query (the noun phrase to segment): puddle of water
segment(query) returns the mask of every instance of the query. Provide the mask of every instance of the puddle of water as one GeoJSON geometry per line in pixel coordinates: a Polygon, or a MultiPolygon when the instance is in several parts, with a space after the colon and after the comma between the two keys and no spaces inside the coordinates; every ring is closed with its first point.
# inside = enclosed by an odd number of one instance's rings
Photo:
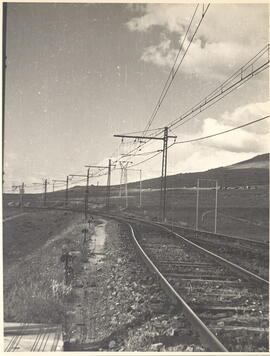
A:
{"type": "Polygon", "coordinates": [[[98,220],[102,222],[101,223],[95,227],[95,232],[93,236],[92,234],[91,240],[89,243],[89,250],[95,254],[90,257],[90,261],[96,263],[101,263],[102,261],[104,245],[106,237],[105,227],[107,223],[107,221],[103,219],[98,220]]]}

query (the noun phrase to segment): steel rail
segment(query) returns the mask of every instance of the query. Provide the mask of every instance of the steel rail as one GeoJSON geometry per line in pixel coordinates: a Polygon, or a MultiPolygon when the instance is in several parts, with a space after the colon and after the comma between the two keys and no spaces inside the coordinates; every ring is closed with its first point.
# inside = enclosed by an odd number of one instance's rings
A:
{"type": "MultiPolygon", "coordinates": [[[[180,306],[184,314],[191,324],[195,330],[199,333],[200,339],[204,345],[208,346],[211,351],[220,352],[229,352],[226,348],[217,338],[207,327],[203,322],[194,312],[189,306],[186,302],[176,291],[168,281],[163,275],[145,252],[139,243],[136,237],[134,229],[130,223],[121,218],[117,218],[117,220],[125,223],[130,228],[134,244],[138,252],[144,261],[147,267],[157,278],[161,286],[161,287],[171,300],[172,300],[173,304],[180,306]]],[[[111,218],[116,219],[115,216],[111,218]]]]}
{"type": "MultiPolygon", "coordinates": [[[[202,247],[189,240],[183,236],[160,224],[161,223],[156,223],[135,217],[121,217],[114,215],[107,214],[99,211],[97,215],[113,218],[120,218],[128,220],[133,220],[145,223],[154,226],[159,227],[169,232],[175,236],[181,239],[201,253],[206,254],[212,259],[219,262],[222,265],[226,267],[231,269],[241,276],[246,280],[251,280],[257,283],[261,284],[265,287],[269,288],[269,282],[261,277],[249,271],[230,261],[202,247]]],[[[58,210],[66,210],[78,212],[82,212],[85,210],[79,209],[72,209],[58,208],[58,210]]],[[[94,211],[92,214],[96,214],[94,211]]],[[[48,209],[46,208],[40,208],[43,209],[48,209]]]]}
{"type": "MultiPolygon", "coordinates": [[[[265,286],[269,287],[269,282],[251,272],[250,272],[239,266],[195,244],[179,234],[160,224],[133,217],[122,217],[101,212],[91,212],[94,214],[106,217],[123,223],[127,225],[131,231],[132,239],[137,250],[151,272],[155,274],[160,283],[161,287],[164,291],[167,294],[174,304],[181,306],[183,312],[194,328],[199,333],[201,341],[210,348],[211,351],[222,352],[229,352],[226,348],[207,327],[188,305],[185,301],[175,290],[147,255],[136,238],[135,231],[138,233],[138,231],[132,227],[130,220],[134,222],[144,223],[166,231],[185,242],[188,245],[192,247],[201,253],[206,254],[211,258],[228,268],[233,269],[234,271],[250,281],[250,279],[265,286]]],[[[83,212],[83,209],[71,209],[59,208],[59,210],[67,210],[77,212],[83,212]]]]}
{"type": "Polygon", "coordinates": [[[176,228],[189,231],[190,232],[198,233],[204,235],[209,235],[215,237],[219,237],[229,239],[234,242],[238,241],[241,242],[245,242],[249,243],[263,247],[269,247],[269,242],[262,241],[258,241],[253,239],[236,236],[227,235],[220,233],[216,233],[205,230],[201,230],[201,229],[196,230],[190,227],[185,227],[178,225],[167,223],[163,223],[157,222],[157,224],[170,228],[172,225],[172,228],[176,228]]]}
{"type": "Polygon", "coordinates": [[[149,222],[136,218],[127,218],[125,219],[132,220],[133,220],[146,223],[147,224],[159,227],[167,231],[177,237],[181,239],[201,253],[206,254],[212,259],[213,259],[218,262],[224,266],[233,270],[238,274],[242,276],[245,279],[251,280],[264,286],[265,287],[269,288],[269,281],[266,280],[255,274],[224,258],[198,245],[177,233],[168,228],[157,223],[149,222]]]}

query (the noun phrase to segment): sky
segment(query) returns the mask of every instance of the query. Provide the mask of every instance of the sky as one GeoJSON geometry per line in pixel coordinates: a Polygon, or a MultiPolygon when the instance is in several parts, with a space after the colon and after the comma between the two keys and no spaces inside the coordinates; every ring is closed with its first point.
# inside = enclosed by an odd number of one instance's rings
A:
{"type": "MultiPolygon", "coordinates": [[[[122,140],[112,136],[118,134],[143,131],[151,115],[174,61],[197,4],[163,4],[39,3],[9,3],[7,13],[7,37],[6,104],[4,142],[5,147],[4,168],[5,191],[9,191],[13,184],[26,183],[26,191],[38,191],[38,186],[33,187],[31,183],[41,183],[45,179],[65,179],[68,174],[86,174],[86,164],[107,166],[109,157],[114,160],[135,147],[134,140],[122,140]]],[[[150,129],[162,128],[199,102],[269,43],[268,4],[211,4],[192,42],[189,32],[182,50],[190,46],[182,63],[150,129]]],[[[208,140],[173,146],[168,153],[168,174],[199,171],[235,163],[269,151],[268,141],[269,125],[266,121],[208,140]]],[[[207,110],[171,132],[179,140],[190,139],[222,131],[265,116],[269,111],[268,71],[265,70],[207,110]]],[[[158,177],[161,170],[161,155],[135,167],[142,170],[143,178],[158,177]]],[[[162,149],[162,141],[152,141],[140,153],[162,149]]],[[[190,30],[194,29],[201,17],[202,5],[197,12],[190,30]]],[[[105,177],[92,177],[91,184],[106,184],[105,177]]],[[[112,184],[119,184],[119,170],[115,169],[112,175],[112,184]]],[[[129,171],[129,180],[138,180],[138,171],[129,171]]],[[[133,163],[137,163],[148,156],[129,157],[133,163]]]]}

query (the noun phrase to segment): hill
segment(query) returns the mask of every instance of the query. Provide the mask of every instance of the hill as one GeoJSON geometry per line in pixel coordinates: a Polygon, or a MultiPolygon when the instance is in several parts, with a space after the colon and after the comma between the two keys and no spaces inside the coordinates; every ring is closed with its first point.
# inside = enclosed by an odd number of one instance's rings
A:
{"type": "MultiPolygon", "coordinates": [[[[200,172],[188,173],[183,173],[167,176],[167,187],[170,188],[194,187],[197,183],[197,179],[217,179],[219,186],[226,187],[248,186],[269,185],[269,153],[265,154],[259,155],[252,158],[229,166],[221,167],[200,172]]],[[[151,179],[145,180],[142,182],[143,189],[160,189],[160,177],[151,179]]],[[[84,197],[85,186],[76,186],[70,189],[70,196],[74,198],[77,197],[84,197]]],[[[106,194],[106,186],[90,186],[89,191],[92,196],[102,195],[106,194]]],[[[64,190],[53,192],[47,195],[55,198],[62,197],[64,190]]],[[[139,182],[128,183],[128,189],[139,188],[139,182]]],[[[42,194],[25,194],[26,197],[30,198],[39,197],[42,199],[42,194]]],[[[12,198],[15,194],[3,194],[6,199],[12,198]]],[[[120,186],[119,185],[112,186],[112,191],[120,186]]]]}
{"type": "MultiPolygon", "coordinates": [[[[196,185],[198,179],[217,179],[220,186],[241,186],[264,185],[268,185],[269,181],[269,153],[256,156],[248,160],[237,163],[233,165],[211,169],[206,171],[190,173],[183,173],[172,175],[167,177],[167,187],[191,187],[196,185]]],[[[142,183],[144,188],[158,188],[160,185],[160,178],[155,178],[153,179],[146,180],[142,183]]],[[[138,182],[134,183],[130,183],[130,187],[137,186],[138,182]]]]}

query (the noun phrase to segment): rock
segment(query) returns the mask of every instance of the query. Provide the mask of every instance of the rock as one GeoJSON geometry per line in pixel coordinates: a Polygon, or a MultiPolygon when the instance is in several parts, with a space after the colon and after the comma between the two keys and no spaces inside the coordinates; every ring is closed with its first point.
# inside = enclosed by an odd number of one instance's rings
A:
{"type": "Polygon", "coordinates": [[[192,345],[188,346],[187,347],[184,351],[185,352],[193,352],[194,350],[194,346],[192,345]]]}
{"type": "Polygon", "coordinates": [[[163,343],[158,343],[154,344],[151,344],[150,349],[152,351],[161,351],[159,350],[163,347],[163,343]]]}
{"type": "Polygon", "coordinates": [[[116,342],[113,340],[111,340],[109,344],[109,348],[111,349],[115,347],[116,346],[116,342]]]}
{"type": "Polygon", "coordinates": [[[73,286],[76,288],[83,288],[84,285],[83,282],[79,281],[76,281],[76,284],[73,286]]]}
{"type": "Polygon", "coordinates": [[[205,349],[203,347],[199,346],[195,346],[194,351],[197,352],[205,352],[205,349]]]}
{"type": "Polygon", "coordinates": [[[166,335],[171,336],[175,336],[176,334],[176,330],[174,328],[170,327],[170,328],[166,330],[166,335]]]}

